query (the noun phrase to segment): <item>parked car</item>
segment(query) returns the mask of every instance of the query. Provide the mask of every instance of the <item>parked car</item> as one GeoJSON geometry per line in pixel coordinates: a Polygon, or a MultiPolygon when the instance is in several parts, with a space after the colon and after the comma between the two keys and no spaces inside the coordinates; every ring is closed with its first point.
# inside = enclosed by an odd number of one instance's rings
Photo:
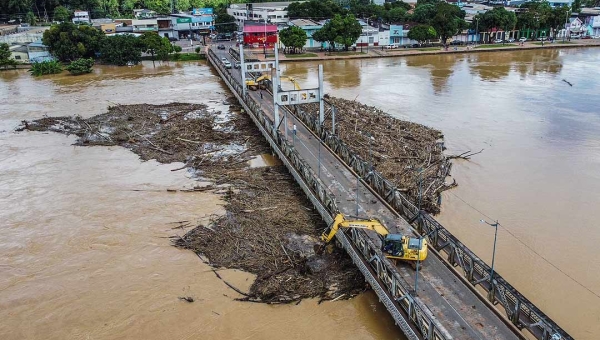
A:
{"type": "Polygon", "coordinates": [[[234,61],[233,63],[233,67],[236,69],[240,69],[241,67],[241,63],[238,61],[234,61]]]}
{"type": "Polygon", "coordinates": [[[523,42],[527,41],[527,38],[525,37],[521,37],[520,39],[519,37],[519,42],[523,42]]]}
{"type": "Polygon", "coordinates": [[[171,42],[177,41],[179,40],[175,37],[171,36],[172,37],[168,37],[168,40],[171,42]]]}
{"type": "Polygon", "coordinates": [[[592,39],[592,37],[588,35],[584,36],[583,35],[582,39],[592,39]]]}
{"type": "Polygon", "coordinates": [[[515,41],[515,39],[514,38],[510,38],[505,41],[509,43],[514,43],[515,41]]]}
{"type": "Polygon", "coordinates": [[[537,40],[540,41],[544,41],[548,39],[545,37],[538,37],[537,40]]]}
{"type": "Polygon", "coordinates": [[[225,50],[226,48],[224,44],[221,44],[217,46],[218,49],[225,50]]]}
{"type": "Polygon", "coordinates": [[[410,47],[415,48],[422,47],[418,44],[414,44],[410,45],[410,47]]]}
{"type": "Polygon", "coordinates": [[[503,40],[501,39],[496,39],[492,42],[495,44],[498,44],[503,42],[503,40]]]}
{"type": "Polygon", "coordinates": [[[449,44],[452,45],[463,45],[464,42],[460,40],[454,40],[449,44]]]}

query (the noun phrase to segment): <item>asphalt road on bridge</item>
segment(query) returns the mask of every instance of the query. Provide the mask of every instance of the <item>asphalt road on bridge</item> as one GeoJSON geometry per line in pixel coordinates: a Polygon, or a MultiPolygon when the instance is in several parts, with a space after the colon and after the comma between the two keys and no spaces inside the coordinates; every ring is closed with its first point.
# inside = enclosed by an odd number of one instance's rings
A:
{"type": "MultiPolygon", "coordinates": [[[[470,339],[518,339],[523,337],[516,334],[436,256],[430,252],[428,258],[421,263],[418,280],[418,297],[431,311],[445,329],[457,340],[470,339]]],[[[303,124],[295,119],[291,112],[287,112],[287,127],[282,123],[279,130],[288,129],[288,139],[315,173],[320,173],[321,180],[335,196],[338,207],[345,215],[356,215],[357,206],[356,199],[358,189],[358,216],[375,217],[383,221],[391,231],[406,234],[415,234],[406,220],[397,217],[374,195],[359,181],[357,190],[357,178],[326,148],[319,141],[303,124]],[[297,127],[296,136],[291,132],[294,123],[297,127]]],[[[248,91],[253,99],[260,103],[263,109],[272,120],[274,116],[273,97],[266,91],[262,91],[262,99],[259,91],[248,91]]],[[[414,290],[415,271],[407,264],[400,263],[397,267],[399,273],[414,290]]],[[[233,61],[229,51],[230,43],[225,50],[219,50],[213,45],[213,50],[219,58],[224,57],[233,61]]],[[[239,69],[228,70],[241,84],[241,74],[239,69]]],[[[280,108],[279,112],[282,117],[286,108],[280,108]]]]}

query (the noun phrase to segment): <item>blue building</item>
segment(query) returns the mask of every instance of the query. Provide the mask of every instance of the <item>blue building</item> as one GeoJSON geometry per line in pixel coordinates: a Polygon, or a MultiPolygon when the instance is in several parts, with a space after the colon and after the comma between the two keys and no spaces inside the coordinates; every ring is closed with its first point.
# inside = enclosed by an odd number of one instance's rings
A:
{"type": "Polygon", "coordinates": [[[312,36],[317,31],[321,29],[323,25],[319,23],[309,19],[296,19],[294,20],[290,20],[290,26],[296,26],[302,29],[306,32],[307,38],[304,48],[321,47],[321,43],[314,40],[312,36]]]}

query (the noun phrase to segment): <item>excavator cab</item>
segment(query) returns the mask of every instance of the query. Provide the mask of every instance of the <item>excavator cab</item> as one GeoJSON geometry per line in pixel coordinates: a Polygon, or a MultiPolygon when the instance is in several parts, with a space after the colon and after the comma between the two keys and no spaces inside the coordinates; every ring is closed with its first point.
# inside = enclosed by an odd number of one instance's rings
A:
{"type": "Polygon", "coordinates": [[[404,257],[403,236],[400,234],[388,234],[383,238],[382,245],[382,251],[386,254],[397,257],[404,257]]]}

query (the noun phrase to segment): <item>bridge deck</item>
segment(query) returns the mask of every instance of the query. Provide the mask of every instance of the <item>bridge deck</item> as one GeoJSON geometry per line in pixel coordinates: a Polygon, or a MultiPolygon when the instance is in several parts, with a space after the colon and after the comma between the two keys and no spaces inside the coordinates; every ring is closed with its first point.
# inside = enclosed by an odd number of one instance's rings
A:
{"type": "MultiPolygon", "coordinates": [[[[522,334],[518,335],[474,293],[437,257],[430,253],[429,257],[423,262],[419,272],[418,297],[431,311],[441,324],[454,339],[516,339],[523,338],[522,334]]],[[[337,206],[346,215],[356,215],[356,196],[357,180],[355,175],[325,147],[321,146],[317,138],[299,121],[288,112],[288,138],[294,145],[297,151],[314,171],[318,173],[320,152],[321,167],[320,172],[322,181],[337,198],[337,206]],[[293,137],[292,126],[295,122],[298,133],[293,137]]],[[[403,219],[399,218],[364,185],[359,182],[358,187],[359,194],[358,199],[359,215],[378,217],[393,231],[408,234],[413,234],[411,226],[403,219]]],[[[267,91],[263,91],[262,99],[258,91],[248,91],[253,99],[260,104],[265,113],[273,120],[274,114],[273,99],[267,91]]],[[[411,267],[405,264],[398,264],[397,270],[410,286],[414,288],[415,272],[411,267]]],[[[241,75],[239,69],[230,69],[229,71],[241,84],[241,75]]],[[[213,50],[219,58],[224,57],[231,58],[226,50],[213,50]]],[[[281,124],[280,128],[282,132],[285,126],[281,124]]]]}

